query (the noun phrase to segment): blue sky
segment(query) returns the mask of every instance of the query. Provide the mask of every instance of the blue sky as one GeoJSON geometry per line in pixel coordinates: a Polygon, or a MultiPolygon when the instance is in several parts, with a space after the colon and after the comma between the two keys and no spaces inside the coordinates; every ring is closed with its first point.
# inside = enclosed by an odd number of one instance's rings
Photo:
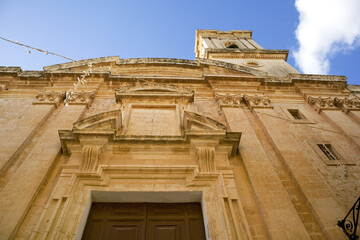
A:
{"type": "MultiPolygon", "coordinates": [[[[0,36],[46,50],[58,53],[76,60],[118,55],[122,58],[160,57],[194,59],[194,42],[196,29],[240,30],[253,30],[253,39],[265,48],[274,49],[290,49],[288,62],[297,68],[293,53],[299,46],[295,35],[295,31],[299,23],[299,14],[295,6],[295,1],[283,0],[270,1],[266,0],[247,0],[229,1],[197,0],[187,1],[164,0],[102,1],[70,1],[66,0],[58,1],[48,1],[34,0],[30,1],[0,0],[0,36]]],[[[22,47],[0,40],[0,66],[20,66],[24,70],[42,70],[43,66],[66,62],[66,60],[34,51],[30,54],[22,47]]],[[[347,75],[349,84],[360,84],[360,48],[355,46],[342,53],[331,54],[329,75],[347,75]]]]}

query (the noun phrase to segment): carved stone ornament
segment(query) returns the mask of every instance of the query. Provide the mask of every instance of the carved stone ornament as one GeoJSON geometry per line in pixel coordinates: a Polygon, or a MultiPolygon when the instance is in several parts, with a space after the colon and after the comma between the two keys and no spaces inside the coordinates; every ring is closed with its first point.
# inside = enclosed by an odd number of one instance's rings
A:
{"type": "Polygon", "coordinates": [[[309,96],[308,95],[307,100],[309,104],[314,106],[316,110],[320,113],[322,109],[323,110],[340,110],[340,109],[347,113],[350,110],[360,110],[360,100],[356,98],[351,98],[353,99],[347,98],[348,97],[342,99],[337,97],[326,97],[328,98],[321,97],[315,97],[309,96]]]}
{"type": "Polygon", "coordinates": [[[232,107],[236,107],[240,106],[241,101],[242,103],[243,96],[239,94],[224,94],[226,95],[215,93],[215,99],[219,107],[224,107],[228,106],[232,107]]]}
{"type": "Polygon", "coordinates": [[[138,99],[142,101],[145,98],[164,98],[183,99],[192,102],[194,98],[194,91],[190,89],[182,87],[172,84],[161,84],[153,82],[145,81],[147,82],[136,82],[135,85],[125,86],[119,88],[115,90],[116,100],[118,102],[122,102],[126,99],[130,99],[134,100],[138,99]]]}
{"type": "Polygon", "coordinates": [[[204,146],[200,147],[197,147],[197,151],[196,152],[198,157],[199,165],[200,172],[214,172],[216,171],[215,164],[215,148],[213,147],[204,146]]]}
{"type": "Polygon", "coordinates": [[[89,106],[95,97],[96,93],[96,91],[88,92],[80,91],[82,92],[76,92],[70,95],[69,98],[69,105],[87,105],[88,108],[89,106]]]}
{"type": "Polygon", "coordinates": [[[100,159],[102,146],[94,145],[84,145],[82,149],[82,159],[79,170],[82,172],[95,172],[97,168],[99,159],[100,159]]]}
{"type": "Polygon", "coordinates": [[[257,108],[272,108],[271,101],[269,97],[264,95],[259,95],[261,96],[255,95],[252,96],[245,94],[243,96],[244,101],[246,102],[250,109],[257,108]]]}
{"type": "Polygon", "coordinates": [[[345,98],[342,102],[343,111],[347,113],[350,110],[360,111],[360,99],[356,98],[351,98],[353,99],[347,98],[345,98]]]}
{"type": "Polygon", "coordinates": [[[59,92],[53,92],[55,91],[48,92],[44,91],[46,92],[39,92],[37,96],[36,97],[37,101],[36,101],[32,104],[52,104],[56,106],[57,107],[65,98],[65,91],[59,92]]]}

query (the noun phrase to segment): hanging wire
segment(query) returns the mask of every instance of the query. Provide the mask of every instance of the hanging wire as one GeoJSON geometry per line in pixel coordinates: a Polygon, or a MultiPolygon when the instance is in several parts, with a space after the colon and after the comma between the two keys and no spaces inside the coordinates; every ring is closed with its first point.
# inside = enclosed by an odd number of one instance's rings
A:
{"type": "Polygon", "coordinates": [[[65,59],[70,60],[74,62],[76,62],[77,61],[71,58],[69,58],[59,54],[51,52],[37,48],[21,43],[17,42],[18,41],[13,41],[9,39],[3,38],[5,37],[0,37],[0,39],[1,39],[5,41],[11,42],[11,43],[19,45],[25,47],[30,54],[32,52],[28,49],[31,49],[41,52],[45,53],[46,55],[50,54],[51,55],[57,56],[65,59]]]}

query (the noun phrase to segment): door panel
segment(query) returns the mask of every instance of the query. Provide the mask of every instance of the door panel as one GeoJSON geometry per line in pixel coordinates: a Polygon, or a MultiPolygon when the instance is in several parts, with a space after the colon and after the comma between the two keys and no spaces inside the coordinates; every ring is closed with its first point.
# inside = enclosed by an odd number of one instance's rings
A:
{"type": "Polygon", "coordinates": [[[205,239],[204,226],[200,203],[93,203],[89,215],[82,239],[101,239],[124,240],[183,240],[188,239],[201,240],[205,239]]]}

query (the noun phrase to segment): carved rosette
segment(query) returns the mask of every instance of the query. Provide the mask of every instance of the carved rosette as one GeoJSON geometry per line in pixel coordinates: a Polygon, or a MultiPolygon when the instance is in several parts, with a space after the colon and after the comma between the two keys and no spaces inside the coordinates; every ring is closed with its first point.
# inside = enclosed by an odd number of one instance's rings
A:
{"type": "Polygon", "coordinates": [[[215,148],[213,147],[204,146],[202,147],[197,147],[197,151],[196,151],[198,158],[199,164],[199,168],[200,172],[208,172],[206,173],[214,172],[216,171],[215,164],[215,148]]]}
{"type": "Polygon", "coordinates": [[[342,99],[337,97],[329,97],[325,98],[320,96],[321,97],[316,97],[308,96],[307,98],[307,102],[311,105],[315,107],[316,111],[321,112],[321,110],[340,110],[340,109],[347,113],[350,110],[360,110],[360,100],[356,98],[351,98],[353,99],[347,98],[348,97],[342,99]]]}
{"type": "Polygon", "coordinates": [[[94,145],[84,145],[82,149],[82,160],[80,166],[80,172],[95,172],[97,169],[99,160],[101,156],[102,150],[102,146],[94,145]]]}
{"type": "Polygon", "coordinates": [[[82,92],[76,92],[70,95],[69,98],[69,105],[85,105],[88,107],[90,106],[92,102],[95,97],[96,93],[96,91],[88,92],[80,91],[82,92]]]}
{"type": "Polygon", "coordinates": [[[259,95],[261,96],[255,95],[251,96],[251,95],[244,94],[243,97],[244,100],[249,107],[250,109],[257,108],[271,108],[273,107],[271,103],[271,101],[269,97],[265,95],[259,95]]]}
{"type": "Polygon", "coordinates": [[[65,91],[59,92],[53,92],[55,91],[48,92],[44,91],[46,92],[39,92],[37,96],[36,97],[37,101],[33,102],[33,104],[52,104],[58,107],[58,106],[65,98],[65,91]]]}

